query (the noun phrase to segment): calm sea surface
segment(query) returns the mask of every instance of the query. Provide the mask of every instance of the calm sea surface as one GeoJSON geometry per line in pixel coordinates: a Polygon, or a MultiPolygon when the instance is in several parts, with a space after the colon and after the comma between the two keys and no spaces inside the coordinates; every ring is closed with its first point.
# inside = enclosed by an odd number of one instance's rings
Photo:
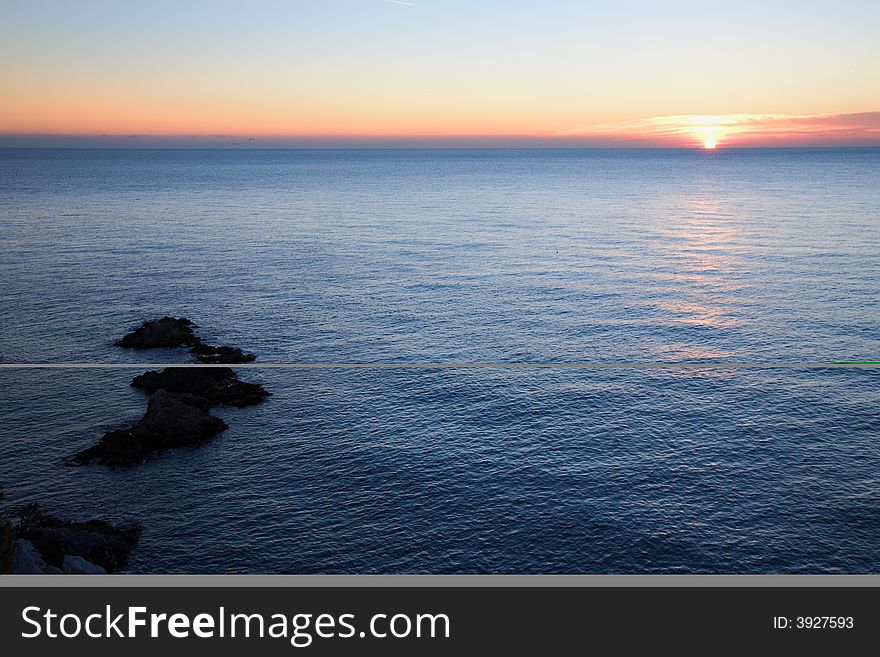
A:
{"type": "MultiPolygon", "coordinates": [[[[788,362],[880,359],[880,150],[628,151],[0,151],[0,359],[4,362],[189,362],[184,351],[132,352],[113,347],[114,340],[144,320],[168,314],[193,318],[207,339],[252,350],[261,362],[788,362]]],[[[246,370],[241,378],[263,382],[274,395],[258,408],[217,410],[231,428],[203,447],[164,453],[131,470],[68,466],[65,460],[109,431],[140,418],[148,398],[128,385],[136,371],[0,370],[0,479],[11,502],[40,501],[64,516],[141,520],[146,531],[130,562],[131,572],[460,573],[563,572],[880,572],[880,371],[802,370],[246,370]]]]}

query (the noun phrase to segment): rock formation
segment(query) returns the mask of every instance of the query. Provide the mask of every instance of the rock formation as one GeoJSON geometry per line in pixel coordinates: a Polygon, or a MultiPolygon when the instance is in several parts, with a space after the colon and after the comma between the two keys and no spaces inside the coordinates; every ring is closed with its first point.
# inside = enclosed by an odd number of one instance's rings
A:
{"type": "Polygon", "coordinates": [[[195,346],[198,340],[192,329],[197,328],[195,324],[186,318],[175,318],[167,316],[159,320],[144,322],[142,326],[118,340],[115,344],[120,347],[138,349],[165,348],[172,348],[182,346],[195,346]]]}
{"type": "Polygon", "coordinates": [[[236,347],[208,345],[193,333],[198,326],[188,319],[166,316],[158,320],[144,322],[141,327],[127,334],[115,343],[118,347],[138,349],[169,348],[187,346],[199,362],[213,364],[231,364],[253,362],[255,358],[254,354],[247,353],[236,347]]]}
{"type": "Polygon", "coordinates": [[[200,341],[189,350],[196,356],[198,362],[209,364],[231,364],[252,362],[256,359],[255,355],[243,352],[240,348],[227,346],[212,346],[200,341]]]}
{"type": "Polygon", "coordinates": [[[139,539],[142,529],[139,524],[115,526],[102,520],[95,519],[82,522],[67,522],[43,512],[40,506],[31,504],[18,511],[13,522],[8,523],[13,532],[12,557],[6,569],[13,574],[99,574],[119,570],[125,566],[131,549],[139,539]]]}
{"type": "Polygon", "coordinates": [[[131,385],[142,389],[151,395],[160,389],[168,392],[195,395],[206,399],[213,405],[226,405],[240,408],[262,402],[270,394],[259,384],[242,382],[230,368],[180,368],[172,367],[160,371],[150,371],[135,377],[131,385]]]}
{"type": "Polygon", "coordinates": [[[127,429],[119,429],[106,433],[97,444],[78,453],[74,459],[80,463],[98,463],[110,466],[130,466],[142,462],[148,455],[176,447],[196,445],[205,441],[228,427],[223,420],[209,413],[211,402],[202,397],[188,394],[176,394],[158,390],[151,398],[145,415],[138,423],[127,429]]]}
{"type": "MultiPolygon", "coordinates": [[[[134,426],[107,432],[97,444],[78,453],[74,460],[80,464],[93,463],[121,467],[136,465],[152,454],[172,448],[196,445],[205,441],[227,428],[226,422],[208,412],[213,405],[244,407],[262,402],[270,395],[260,384],[241,382],[232,369],[225,367],[168,367],[161,371],[149,371],[134,378],[131,385],[143,389],[151,396],[145,416],[134,426]]],[[[116,344],[122,347],[140,349],[188,346],[199,362],[204,364],[251,362],[256,357],[235,347],[207,345],[194,334],[196,325],[188,319],[167,316],[158,320],[144,322],[142,326],[120,339],[116,344]]]]}

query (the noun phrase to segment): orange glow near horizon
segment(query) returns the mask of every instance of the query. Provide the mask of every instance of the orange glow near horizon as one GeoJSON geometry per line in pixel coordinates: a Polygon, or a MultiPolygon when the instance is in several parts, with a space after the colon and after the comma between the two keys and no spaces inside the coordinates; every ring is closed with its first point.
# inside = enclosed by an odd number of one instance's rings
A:
{"type": "Polygon", "coordinates": [[[733,114],[665,116],[559,129],[515,129],[511,121],[489,117],[469,118],[456,114],[445,117],[436,108],[432,115],[410,116],[396,122],[376,110],[357,117],[351,110],[336,113],[288,115],[267,109],[252,113],[243,108],[232,116],[210,115],[207,108],[182,107],[161,112],[110,112],[109,103],[89,113],[85,105],[68,104],[63,117],[53,113],[56,104],[47,103],[43,109],[14,117],[0,107],[0,135],[85,136],[120,138],[134,136],[148,138],[226,137],[246,140],[299,139],[421,139],[442,141],[446,139],[491,139],[579,146],[637,146],[714,149],[722,145],[733,147],[843,144],[880,145],[880,111],[845,114],[794,115],[764,114],[733,114]]]}
{"type": "Polygon", "coordinates": [[[568,134],[581,136],[600,135],[610,140],[627,140],[644,142],[651,145],[674,147],[700,147],[711,151],[722,144],[733,147],[853,144],[858,145],[880,145],[880,110],[870,112],[803,115],[769,114],[734,114],[662,116],[617,123],[603,124],[568,134]]]}
{"type": "Polygon", "coordinates": [[[858,10],[825,0],[798,12],[757,0],[738,0],[735,11],[722,6],[695,12],[685,3],[586,3],[575,0],[551,0],[541,3],[458,0],[323,0],[319,2],[156,0],[148,11],[135,0],[94,0],[89,2],[0,0],[0,145],[28,139],[80,136],[94,140],[170,139],[262,144],[350,140],[539,146],[705,148],[711,135],[717,147],[820,145],[880,146],[880,45],[874,28],[880,19],[880,3],[861,2],[858,10]]]}
{"type": "Polygon", "coordinates": [[[108,138],[229,139],[264,143],[274,140],[347,140],[370,139],[442,141],[495,140],[501,143],[529,143],[566,146],[633,146],[716,149],[723,143],[725,147],[821,145],[880,145],[880,112],[804,115],[760,114],[674,115],[556,129],[533,129],[518,127],[536,117],[466,116],[451,111],[447,117],[438,107],[425,114],[397,118],[392,107],[345,108],[321,114],[316,108],[285,109],[259,106],[226,107],[214,113],[202,106],[173,108],[144,105],[138,107],[105,96],[97,109],[76,98],[59,113],[54,102],[32,107],[14,117],[0,106],[0,136],[75,136],[108,138]]]}

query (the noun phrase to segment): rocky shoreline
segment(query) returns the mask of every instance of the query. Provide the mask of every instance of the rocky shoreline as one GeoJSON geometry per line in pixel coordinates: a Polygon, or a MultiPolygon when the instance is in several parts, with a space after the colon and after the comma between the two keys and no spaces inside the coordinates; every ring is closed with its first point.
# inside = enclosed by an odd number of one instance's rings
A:
{"type": "Polygon", "coordinates": [[[14,535],[10,571],[17,574],[103,574],[118,571],[126,565],[131,548],[137,543],[143,528],[138,524],[115,526],[97,518],[81,522],[68,522],[46,514],[38,507],[29,507],[26,516],[14,530],[14,535]]]}
{"type": "MultiPolygon", "coordinates": [[[[79,452],[72,458],[75,464],[99,464],[111,467],[133,467],[154,454],[176,448],[198,446],[228,428],[226,422],[210,413],[211,407],[220,405],[241,408],[263,402],[270,394],[261,384],[242,382],[231,368],[215,366],[253,362],[256,356],[237,347],[209,345],[195,334],[196,325],[188,319],[167,317],[147,322],[114,343],[121,348],[144,349],[188,347],[196,363],[151,371],[134,377],[130,385],[143,390],[150,396],[144,417],[134,425],[105,433],[95,445],[79,452]]],[[[65,521],[47,513],[38,505],[32,504],[18,509],[0,509],[0,573],[25,574],[100,574],[118,571],[126,565],[129,553],[140,537],[142,524],[113,525],[103,520],[65,521]]]]}
{"type": "MultiPolygon", "coordinates": [[[[126,565],[130,551],[139,539],[142,529],[141,524],[114,525],[98,519],[76,522],[65,521],[47,513],[37,504],[29,504],[18,508],[0,508],[0,573],[23,574],[102,574],[118,571],[126,565]]],[[[0,487],[0,500],[4,496],[0,487]]]]}

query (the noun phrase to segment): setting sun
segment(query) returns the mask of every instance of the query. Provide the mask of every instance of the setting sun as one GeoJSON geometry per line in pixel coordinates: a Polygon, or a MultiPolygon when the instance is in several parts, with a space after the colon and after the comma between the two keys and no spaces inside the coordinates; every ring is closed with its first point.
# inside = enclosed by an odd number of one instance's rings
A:
{"type": "Polygon", "coordinates": [[[715,135],[709,135],[705,136],[704,143],[704,148],[707,150],[714,150],[717,145],[717,141],[715,135]]]}

